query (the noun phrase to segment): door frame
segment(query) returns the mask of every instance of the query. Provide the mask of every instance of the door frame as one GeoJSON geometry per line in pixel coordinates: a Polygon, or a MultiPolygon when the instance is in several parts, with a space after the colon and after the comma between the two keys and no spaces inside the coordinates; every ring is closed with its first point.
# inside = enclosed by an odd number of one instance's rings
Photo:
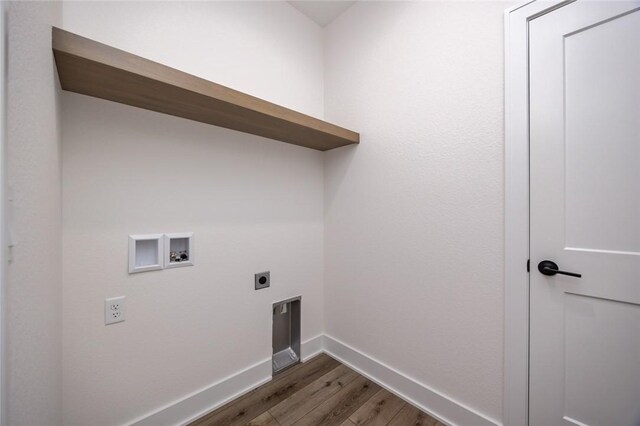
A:
{"type": "Polygon", "coordinates": [[[506,10],[504,14],[505,94],[505,246],[504,331],[503,424],[509,426],[528,426],[529,356],[529,275],[528,268],[530,243],[529,224],[529,74],[528,52],[529,40],[529,21],[577,0],[533,0],[506,10]]]}

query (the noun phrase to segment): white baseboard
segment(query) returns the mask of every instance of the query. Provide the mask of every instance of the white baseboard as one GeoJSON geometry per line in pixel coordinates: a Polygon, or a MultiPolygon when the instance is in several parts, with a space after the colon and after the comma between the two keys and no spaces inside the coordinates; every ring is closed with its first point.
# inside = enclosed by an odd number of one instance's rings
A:
{"type": "MultiPolygon", "coordinates": [[[[169,426],[184,425],[220,407],[228,402],[245,394],[257,387],[270,381],[272,377],[272,359],[268,358],[211,385],[173,402],[158,410],[143,416],[128,424],[138,426],[169,426]]],[[[324,351],[323,335],[319,335],[302,343],[301,348],[301,357],[304,361],[324,351]]]]}
{"type": "Polygon", "coordinates": [[[469,425],[478,426],[496,426],[501,424],[440,393],[377,360],[327,335],[324,335],[324,350],[329,355],[403,399],[446,424],[465,426],[469,425]]]}
{"type": "Polygon", "coordinates": [[[183,425],[204,415],[232,400],[271,380],[272,374],[271,357],[202,389],[173,402],[158,410],[130,423],[136,426],[168,426],[183,425]]]}
{"type": "MultiPolygon", "coordinates": [[[[373,358],[327,335],[319,335],[302,343],[301,348],[301,357],[304,361],[324,352],[351,368],[446,424],[465,426],[496,426],[501,424],[440,393],[373,358]]],[[[136,426],[169,426],[184,425],[216,409],[234,399],[271,380],[272,366],[269,358],[202,389],[184,397],[130,423],[136,426]]]]}
{"type": "Polygon", "coordinates": [[[324,352],[324,335],[320,334],[302,343],[301,348],[301,359],[303,362],[309,359],[314,357],[319,354],[324,352]]]}

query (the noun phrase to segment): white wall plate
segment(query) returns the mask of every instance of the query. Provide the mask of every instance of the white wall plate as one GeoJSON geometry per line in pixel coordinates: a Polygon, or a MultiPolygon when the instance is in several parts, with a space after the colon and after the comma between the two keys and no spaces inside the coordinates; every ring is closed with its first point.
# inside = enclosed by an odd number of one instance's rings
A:
{"type": "Polygon", "coordinates": [[[135,273],[163,269],[163,259],[162,255],[164,242],[163,238],[163,234],[150,234],[146,235],[129,235],[129,273],[135,273]]]}
{"type": "Polygon", "coordinates": [[[186,232],[184,233],[172,233],[164,235],[164,264],[165,268],[173,268],[187,266],[194,266],[193,232],[186,232]]]}

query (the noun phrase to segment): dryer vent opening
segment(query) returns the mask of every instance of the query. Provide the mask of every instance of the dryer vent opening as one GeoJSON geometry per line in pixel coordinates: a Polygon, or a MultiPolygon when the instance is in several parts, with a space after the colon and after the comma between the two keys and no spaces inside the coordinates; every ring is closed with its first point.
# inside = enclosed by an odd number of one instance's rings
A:
{"type": "Polygon", "coordinates": [[[301,308],[301,298],[297,297],[279,302],[273,304],[272,311],[273,320],[272,329],[273,336],[272,340],[273,354],[272,358],[273,374],[280,372],[287,368],[300,362],[301,308]]]}

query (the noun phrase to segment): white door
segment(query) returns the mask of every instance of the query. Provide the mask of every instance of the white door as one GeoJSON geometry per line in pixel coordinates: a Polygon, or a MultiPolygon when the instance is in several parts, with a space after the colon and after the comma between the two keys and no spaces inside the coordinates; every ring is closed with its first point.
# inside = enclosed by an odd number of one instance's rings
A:
{"type": "MultiPolygon", "coordinates": [[[[576,1],[532,20],[529,27],[530,59],[530,239],[530,370],[529,421],[531,426],[577,425],[640,426],[640,1],[576,1]],[[558,269],[581,274],[581,278],[565,275],[545,275],[538,270],[539,263],[546,260],[554,262],[558,269]]],[[[545,273],[553,273],[554,266],[549,263],[545,273]]]]}

